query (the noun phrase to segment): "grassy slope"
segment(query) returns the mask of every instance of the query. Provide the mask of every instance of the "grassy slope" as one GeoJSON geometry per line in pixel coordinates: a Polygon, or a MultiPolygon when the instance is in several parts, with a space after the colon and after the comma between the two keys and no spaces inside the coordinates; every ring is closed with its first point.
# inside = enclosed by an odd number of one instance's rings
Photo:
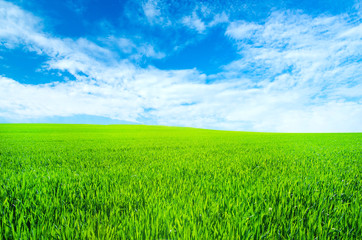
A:
{"type": "Polygon", "coordinates": [[[283,238],[306,239],[318,238],[358,239],[362,234],[362,134],[280,134],[231,132],[169,127],[113,125],[114,126],[30,124],[0,124],[0,238],[41,238],[48,239],[52,236],[56,238],[174,239],[247,238],[283,238]]]}

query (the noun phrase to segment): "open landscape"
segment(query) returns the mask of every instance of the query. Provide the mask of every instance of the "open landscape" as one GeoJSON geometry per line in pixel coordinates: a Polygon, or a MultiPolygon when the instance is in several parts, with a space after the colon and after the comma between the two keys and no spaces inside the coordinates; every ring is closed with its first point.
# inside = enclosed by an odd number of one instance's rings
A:
{"type": "Polygon", "coordinates": [[[57,1],[35,0],[0,0],[0,240],[24,239],[43,240],[53,239],[178,240],[196,239],[255,240],[362,240],[362,0],[303,0],[201,0],[71,0],[57,1]]]}
{"type": "Polygon", "coordinates": [[[7,239],[264,239],[360,239],[362,233],[362,133],[314,134],[258,133],[209,130],[190,128],[134,125],[106,125],[16,124],[0,124],[0,239],[7,239]]]}

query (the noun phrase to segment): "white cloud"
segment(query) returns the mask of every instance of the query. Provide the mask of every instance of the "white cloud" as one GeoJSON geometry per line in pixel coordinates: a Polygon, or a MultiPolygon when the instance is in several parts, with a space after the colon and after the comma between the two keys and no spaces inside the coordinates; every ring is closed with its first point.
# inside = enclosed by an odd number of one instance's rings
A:
{"type": "Polygon", "coordinates": [[[111,36],[106,39],[102,40],[107,44],[113,46],[120,50],[124,53],[128,54],[128,58],[133,60],[134,59],[141,59],[142,57],[153,58],[157,59],[164,58],[166,55],[162,52],[155,49],[154,45],[148,43],[140,42],[136,42],[130,39],[122,37],[121,38],[117,38],[113,36],[111,36]]]}
{"type": "Polygon", "coordinates": [[[157,1],[153,0],[150,0],[143,4],[143,9],[146,16],[149,20],[149,21],[153,21],[156,17],[160,16],[161,13],[159,8],[157,6],[157,1]]]}
{"type": "MultiPolygon", "coordinates": [[[[260,103],[264,108],[274,101],[278,104],[270,106],[263,110],[263,115],[268,116],[270,121],[266,122],[260,121],[254,125],[258,129],[274,129],[278,131],[349,131],[356,130],[361,131],[362,125],[357,119],[361,118],[362,107],[361,103],[362,91],[362,73],[360,60],[362,55],[361,23],[350,21],[349,16],[345,15],[329,17],[327,16],[313,17],[297,12],[274,12],[263,26],[245,22],[235,22],[231,23],[225,34],[234,39],[242,57],[224,68],[238,77],[243,71],[248,71],[247,76],[266,92],[265,104],[260,103]],[[285,103],[281,100],[285,95],[291,95],[285,103]],[[271,108],[274,112],[267,114],[271,108]],[[272,94],[278,97],[273,98],[272,94]]],[[[234,116],[233,120],[245,120],[240,115],[234,116]]]]}
{"type": "Polygon", "coordinates": [[[143,55],[147,57],[152,57],[158,59],[164,58],[165,56],[165,54],[161,52],[157,52],[152,45],[148,44],[144,44],[139,48],[139,52],[143,55]]]}
{"type": "Polygon", "coordinates": [[[362,107],[361,103],[349,102],[342,102],[332,101],[325,104],[308,107],[304,109],[292,110],[283,114],[281,119],[282,121],[277,124],[272,124],[275,126],[265,126],[265,128],[273,128],[277,131],[296,132],[303,132],[307,130],[309,132],[353,132],[357,131],[361,132],[362,128],[361,125],[362,107]]]}
{"type": "MultiPolygon", "coordinates": [[[[362,131],[362,108],[361,95],[362,91],[361,44],[361,23],[350,21],[349,15],[313,17],[296,12],[276,12],[263,24],[259,24],[237,21],[230,24],[225,34],[235,43],[241,58],[226,66],[224,72],[211,76],[206,76],[195,69],[167,71],[149,67],[143,69],[134,65],[127,60],[120,60],[109,50],[83,38],[77,40],[57,38],[43,32],[40,20],[12,4],[0,1],[0,25],[5,27],[0,29],[0,40],[2,45],[9,48],[20,46],[50,57],[46,66],[50,69],[58,69],[69,72],[76,77],[76,81],[35,85],[21,84],[15,80],[0,76],[0,117],[11,119],[21,119],[54,116],[71,116],[77,114],[94,115],[135,122],[147,118],[159,124],[238,130],[302,132],[346,131],[362,131]]],[[[151,45],[137,44],[126,38],[112,39],[125,52],[134,53],[136,47],[139,54],[155,57],[159,54],[151,45]]],[[[197,31],[204,31],[208,24],[204,23],[198,27],[193,22],[195,17],[188,20],[197,31]]]]}
{"type": "Polygon", "coordinates": [[[214,16],[212,21],[207,25],[210,27],[212,27],[218,25],[218,24],[227,23],[229,22],[229,18],[227,14],[224,12],[220,13],[219,13],[214,16]]]}
{"type": "Polygon", "coordinates": [[[194,11],[191,16],[186,16],[182,19],[182,23],[186,26],[192,29],[194,29],[200,33],[204,32],[206,28],[205,24],[198,16],[195,11],[194,11]]]}
{"type": "MultiPolygon", "coordinates": [[[[147,18],[147,22],[151,25],[159,25],[166,28],[172,27],[174,31],[182,27],[186,27],[193,30],[197,31],[199,33],[204,33],[207,29],[223,23],[228,23],[229,19],[228,15],[224,12],[216,12],[204,4],[199,3],[195,3],[193,8],[191,12],[188,11],[191,10],[186,7],[187,10],[183,9],[178,9],[180,12],[171,14],[170,11],[170,5],[165,2],[161,0],[149,0],[142,3],[142,8],[144,16],[147,18]]],[[[141,21],[145,21],[142,18],[141,21]]]]}
{"type": "Polygon", "coordinates": [[[185,26],[191,29],[195,30],[199,33],[203,33],[208,29],[215,26],[223,23],[227,23],[229,22],[229,18],[227,14],[225,12],[213,14],[212,13],[210,9],[203,5],[199,6],[197,5],[191,15],[184,16],[181,20],[181,23],[185,26]],[[200,17],[198,13],[198,12],[201,12],[200,17]]]}
{"type": "Polygon", "coordinates": [[[142,4],[142,8],[145,16],[146,16],[147,20],[150,24],[159,24],[165,26],[169,26],[171,25],[171,21],[168,18],[164,13],[165,9],[163,9],[164,5],[165,4],[160,3],[160,1],[156,0],[148,0],[142,4]]]}
{"type": "Polygon", "coordinates": [[[117,43],[120,48],[123,51],[127,53],[129,53],[133,50],[132,49],[136,48],[136,45],[130,40],[125,38],[121,38],[119,39],[118,39],[117,43]]]}
{"type": "Polygon", "coordinates": [[[235,39],[240,40],[244,39],[248,39],[254,36],[254,35],[258,30],[262,29],[262,26],[258,25],[259,24],[250,23],[243,21],[239,21],[235,22],[231,22],[226,31],[226,35],[227,35],[235,39]]]}
{"type": "Polygon", "coordinates": [[[134,120],[139,113],[143,112],[140,106],[138,97],[127,92],[115,92],[111,85],[102,84],[98,86],[89,82],[80,82],[82,81],[39,85],[24,85],[8,78],[0,77],[0,91],[2,94],[0,98],[0,116],[11,118],[34,118],[48,116],[69,116],[77,114],[84,114],[100,116],[105,116],[118,119],[130,120],[134,120]]]}

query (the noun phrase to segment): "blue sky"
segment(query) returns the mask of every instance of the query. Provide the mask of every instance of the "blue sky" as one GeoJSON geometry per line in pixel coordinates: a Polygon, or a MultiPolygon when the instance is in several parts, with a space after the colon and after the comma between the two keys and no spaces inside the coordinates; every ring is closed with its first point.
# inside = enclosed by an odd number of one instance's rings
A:
{"type": "Polygon", "coordinates": [[[182,126],[232,130],[286,132],[362,132],[362,1],[306,1],[170,1],[152,0],[138,1],[102,0],[28,1],[22,0],[0,1],[0,122],[96,123],[101,124],[126,123],[182,126]]]}

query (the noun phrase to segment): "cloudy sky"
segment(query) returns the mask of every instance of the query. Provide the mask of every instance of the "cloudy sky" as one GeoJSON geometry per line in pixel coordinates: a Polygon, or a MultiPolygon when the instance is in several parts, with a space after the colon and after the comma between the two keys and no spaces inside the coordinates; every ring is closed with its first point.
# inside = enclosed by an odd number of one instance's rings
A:
{"type": "Polygon", "coordinates": [[[68,123],[129,123],[180,126],[232,130],[286,132],[362,132],[362,0],[303,0],[266,1],[245,0],[183,1],[167,0],[131,1],[113,0],[69,0],[59,1],[37,0],[20,0],[6,1],[0,0],[0,122],[45,122],[68,123]]]}

